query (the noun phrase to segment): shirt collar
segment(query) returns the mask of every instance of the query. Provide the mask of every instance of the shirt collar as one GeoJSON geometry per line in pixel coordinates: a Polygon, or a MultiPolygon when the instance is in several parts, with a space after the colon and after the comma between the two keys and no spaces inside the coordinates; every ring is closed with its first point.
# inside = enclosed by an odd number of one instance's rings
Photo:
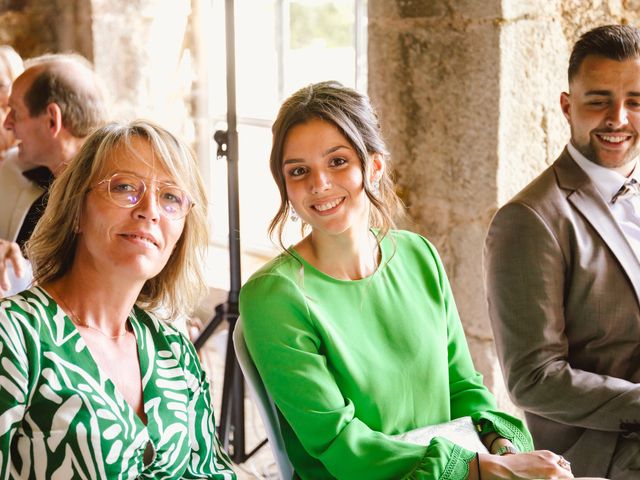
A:
{"type": "MultiPolygon", "coordinates": [[[[570,155],[577,164],[588,176],[602,196],[608,203],[628,179],[623,175],[611,169],[599,165],[589,160],[581,153],[577,149],[570,141],[567,146],[570,155]]],[[[629,178],[634,178],[638,179],[640,176],[638,165],[636,159],[636,166],[629,178]]]]}

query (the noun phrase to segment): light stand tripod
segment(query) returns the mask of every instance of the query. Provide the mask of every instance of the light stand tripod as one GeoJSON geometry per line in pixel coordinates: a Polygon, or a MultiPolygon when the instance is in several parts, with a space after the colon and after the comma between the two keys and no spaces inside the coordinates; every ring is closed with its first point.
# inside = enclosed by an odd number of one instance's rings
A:
{"type": "Polygon", "coordinates": [[[239,315],[238,300],[241,283],[238,165],[238,140],[236,106],[234,0],[226,0],[225,9],[227,88],[227,131],[219,130],[215,132],[214,139],[218,145],[217,157],[227,159],[230,276],[230,288],[227,301],[215,307],[215,314],[194,342],[195,348],[199,350],[223,321],[228,322],[228,335],[227,339],[221,412],[219,421],[218,434],[226,451],[234,462],[243,463],[267,441],[261,443],[249,453],[245,453],[244,388],[244,379],[236,358],[233,342],[233,332],[239,315]]]}

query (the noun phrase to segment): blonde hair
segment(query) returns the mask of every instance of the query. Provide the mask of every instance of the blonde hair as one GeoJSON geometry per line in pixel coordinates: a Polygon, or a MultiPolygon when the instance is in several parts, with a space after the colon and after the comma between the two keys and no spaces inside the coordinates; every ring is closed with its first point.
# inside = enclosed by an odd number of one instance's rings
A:
{"type": "Polygon", "coordinates": [[[373,208],[370,209],[370,225],[378,229],[378,242],[382,239],[391,228],[395,228],[395,218],[404,214],[404,206],[395,192],[392,171],[386,146],[382,138],[378,118],[367,96],[353,89],[346,87],[335,81],[327,81],[310,85],[299,90],[293,94],[282,104],[272,128],[273,137],[270,158],[270,167],[272,175],[279,189],[281,200],[279,209],[269,225],[269,234],[272,238],[276,235],[280,245],[284,248],[282,240],[283,230],[290,212],[290,208],[282,166],[284,146],[287,134],[292,127],[317,118],[334,124],[355,150],[360,160],[364,183],[364,190],[373,208]],[[371,154],[381,154],[385,160],[385,167],[380,178],[379,193],[374,193],[368,179],[367,173],[370,168],[371,154]]]}
{"type": "Polygon", "coordinates": [[[47,207],[30,240],[27,244],[27,254],[33,265],[35,281],[41,284],[53,281],[65,275],[73,265],[77,244],[76,230],[87,192],[99,181],[106,161],[122,147],[133,154],[132,140],[142,139],[148,142],[154,154],[181,188],[186,190],[195,204],[185,219],[184,229],[167,263],[159,274],[145,282],[137,301],[142,308],[159,311],[163,316],[173,318],[182,313],[188,313],[197,305],[205,288],[203,273],[205,249],[208,243],[207,202],[205,190],[192,152],[184,143],[162,127],[145,120],[137,120],[128,124],[111,123],[97,130],[89,136],[70,164],[53,183],[47,207]]]}

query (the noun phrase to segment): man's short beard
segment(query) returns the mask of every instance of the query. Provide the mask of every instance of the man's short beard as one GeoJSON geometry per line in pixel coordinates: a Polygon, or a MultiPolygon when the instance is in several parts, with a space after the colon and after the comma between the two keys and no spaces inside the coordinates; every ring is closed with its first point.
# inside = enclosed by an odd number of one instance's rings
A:
{"type": "Polygon", "coordinates": [[[602,161],[598,155],[597,152],[592,143],[596,141],[589,135],[589,143],[585,145],[577,144],[573,139],[573,135],[571,141],[575,148],[588,160],[597,165],[607,168],[617,168],[623,165],[625,165],[634,160],[640,155],[640,146],[636,145],[633,146],[627,151],[623,160],[619,165],[609,165],[602,161]]]}

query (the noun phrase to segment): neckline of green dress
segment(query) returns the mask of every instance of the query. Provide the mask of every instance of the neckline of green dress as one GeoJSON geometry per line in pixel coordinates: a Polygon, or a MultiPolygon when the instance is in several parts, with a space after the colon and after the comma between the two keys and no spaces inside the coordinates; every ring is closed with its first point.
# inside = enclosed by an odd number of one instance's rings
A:
{"type": "MultiPolygon", "coordinates": [[[[361,279],[353,280],[338,279],[329,275],[315,267],[303,258],[295,249],[292,244],[286,251],[295,258],[301,265],[303,269],[309,269],[316,275],[324,279],[333,283],[345,285],[358,285],[368,283],[381,274],[389,259],[389,240],[388,238],[391,233],[390,231],[382,240],[380,243],[381,257],[376,270],[370,275],[361,279]]],[[[377,230],[372,228],[371,232],[377,235],[377,230]]]]}

